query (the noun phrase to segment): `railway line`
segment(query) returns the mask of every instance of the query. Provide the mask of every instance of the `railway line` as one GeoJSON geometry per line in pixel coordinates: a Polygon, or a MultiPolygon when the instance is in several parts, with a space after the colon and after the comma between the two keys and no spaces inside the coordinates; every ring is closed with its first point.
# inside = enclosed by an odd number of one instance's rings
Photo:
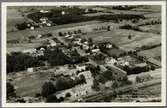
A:
{"type": "MultiPolygon", "coordinates": [[[[130,92],[131,92],[136,89],[142,89],[153,86],[161,84],[161,80],[159,79],[155,79],[157,80],[153,80],[141,83],[130,85],[124,87],[116,88],[118,89],[113,89],[105,90],[91,94],[87,95],[88,96],[83,97],[80,99],[78,99],[82,102],[101,102],[105,100],[106,98],[110,98],[114,96],[116,94],[120,94],[118,95],[124,94],[130,92]]],[[[77,100],[73,100],[73,102],[79,101],[77,100]]]]}

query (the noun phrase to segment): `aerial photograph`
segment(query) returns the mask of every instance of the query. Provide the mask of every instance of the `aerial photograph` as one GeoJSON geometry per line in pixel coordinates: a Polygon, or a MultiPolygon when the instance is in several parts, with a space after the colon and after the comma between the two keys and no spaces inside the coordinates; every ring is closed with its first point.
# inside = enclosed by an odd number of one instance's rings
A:
{"type": "Polygon", "coordinates": [[[162,58],[161,53],[162,45],[162,29],[161,27],[162,15],[161,5],[89,5],[69,5],[42,6],[39,5],[35,6],[7,6],[6,13],[6,90],[6,103],[65,103],[116,102],[132,102],[137,103],[152,102],[157,103],[162,101],[162,58]]]}

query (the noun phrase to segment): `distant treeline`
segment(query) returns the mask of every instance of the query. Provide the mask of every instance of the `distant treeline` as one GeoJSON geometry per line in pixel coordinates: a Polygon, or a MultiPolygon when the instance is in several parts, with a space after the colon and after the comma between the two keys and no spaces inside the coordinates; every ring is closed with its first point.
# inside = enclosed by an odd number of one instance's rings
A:
{"type": "Polygon", "coordinates": [[[138,26],[134,26],[128,24],[118,27],[121,29],[126,29],[130,30],[141,31],[142,33],[142,31],[138,26]]]}
{"type": "Polygon", "coordinates": [[[121,10],[130,10],[136,8],[138,6],[129,6],[126,5],[122,6],[113,6],[112,9],[121,10]]]}
{"type": "Polygon", "coordinates": [[[89,16],[83,16],[83,14],[88,13],[93,13],[97,12],[93,10],[88,12],[87,11],[86,13],[84,9],[76,8],[67,8],[69,9],[53,10],[49,11],[51,12],[45,13],[37,12],[29,14],[28,13],[28,18],[32,19],[33,20],[38,23],[40,22],[40,18],[49,18],[47,19],[54,23],[58,25],[71,23],[84,22],[82,21],[98,20],[104,21],[113,20],[117,21],[120,20],[125,20],[138,19],[136,20],[140,19],[144,19],[145,18],[144,15],[127,14],[116,14],[108,15],[92,16],[93,17],[89,16]],[[64,13],[66,14],[62,15],[62,11],[66,12],[64,13]]]}
{"type": "Polygon", "coordinates": [[[20,71],[24,70],[29,67],[33,67],[42,66],[44,65],[42,61],[41,61],[39,57],[33,57],[29,55],[21,53],[22,52],[14,52],[10,54],[7,54],[7,73],[20,71]]]}

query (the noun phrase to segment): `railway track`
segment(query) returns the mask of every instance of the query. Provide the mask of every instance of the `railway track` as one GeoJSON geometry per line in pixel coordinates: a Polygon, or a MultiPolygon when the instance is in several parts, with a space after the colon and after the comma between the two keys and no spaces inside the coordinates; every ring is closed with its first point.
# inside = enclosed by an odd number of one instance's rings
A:
{"type": "MultiPolygon", "coordinates": [[[[154,86],[160,84],[161,84],[161,80],[157,79],[158,80],[153,80],[152,82],[152,80],[147,82],[141,83],[134,85],[130,85],[123,87],[115,89],[116,90],[111,89],[102,91],[92,94],[88,95],[84,97],[82,97],[82,102],[99,102],[104,101],[104,99],[113,97],[115,94],[115,93],[120,95],[125,93],[132,92],[134,90],[136,89],[134,88],[143,89],[147,87],[154,86]]],[[[76,100],[72,101],[74,102],[78,101],[76,100]]]]}

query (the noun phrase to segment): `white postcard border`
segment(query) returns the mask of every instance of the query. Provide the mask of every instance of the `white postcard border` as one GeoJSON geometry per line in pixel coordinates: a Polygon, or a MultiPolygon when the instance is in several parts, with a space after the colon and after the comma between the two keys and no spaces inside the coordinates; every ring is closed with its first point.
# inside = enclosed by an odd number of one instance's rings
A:
{"type": "Polygon", "coordinates": [[[2,49],[1,50],[2,59],[1,62],[2,66],[1,70],[2,74],[2,106],[5,107],[96,107],[94,106],[102,107],[121,106],[129,106],[127,107],[136,106],[165,106],[166,104],[166,2],[164,1],[121,1],[116,1],[112,2],[69,2],[3,2],[1,5],[1,20],[2,24],[1,25],[2,31],[1,35],[2,37],[1,44],[2,49]],[[162,19],[162,39],[161,37],[162,43],[162,90],[162,101],[160,102],[148,102],[144,103],[126,102],[117,102],[105,103],[107,102],[101,103],[6,103],[6,27],[7,9],[6,11],[7,6],[54,6],[56,5],[161,5],[162,19]]]}

